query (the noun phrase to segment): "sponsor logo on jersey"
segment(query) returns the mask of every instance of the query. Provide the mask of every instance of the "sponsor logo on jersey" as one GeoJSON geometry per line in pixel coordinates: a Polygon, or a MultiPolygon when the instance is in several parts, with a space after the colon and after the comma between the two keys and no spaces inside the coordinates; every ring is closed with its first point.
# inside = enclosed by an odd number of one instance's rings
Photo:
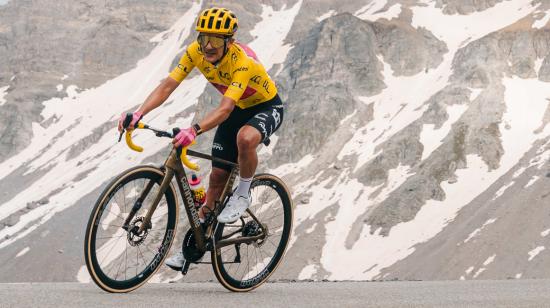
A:
{"type": "Polygon", "coordinates": [[[233,82],[232,81],[231,86],[236,87],[240,89],[242,89],[242,84],[239,82],[233,82]]]}
{"type": "Polygon", "coordinates": [[[233,75],[234,74],[237,72],[248,71],[248,67],[240,67],[238,68],[233,71],[233,75]]]}

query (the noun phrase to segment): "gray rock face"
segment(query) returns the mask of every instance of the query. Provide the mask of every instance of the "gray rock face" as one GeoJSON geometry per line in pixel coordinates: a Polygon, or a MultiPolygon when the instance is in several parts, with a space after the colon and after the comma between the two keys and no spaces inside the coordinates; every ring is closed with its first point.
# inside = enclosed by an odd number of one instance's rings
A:
{"type": "Polygon", "coordinates": [[[437,0],[436,7],[442,7],[444,13],[449,15],[458,14],[465,15],[473,13],[477,11],[482,11],[492,7],[498,3],[505,0],[437,0]]]}
{"type": "Polygon", "coordinates": [[[0,56],[0,86],[10,86],[6,104],[0,112],[0,162],[16,153],[26,145],[31,136],[30,125],[32,121],[41,122],[40,113],[42,107],[41,103],[53,97],[64,97],[66,93],[57,91],[56,87],[59,83],[66,87],[73,84],[82,89],[96,86],[130,69],[155,46],[148,41],[156,34],[169,28],[191,5],[188,1],[160,0],[155,2],[145,1],[133,2],[130,8],[125,1],[90,1],[78,3],[63,3],[56,1],[46,1],[39,4],[29,1],[11,1],[0,9],[0,54],[8,56],[0,56]]]}

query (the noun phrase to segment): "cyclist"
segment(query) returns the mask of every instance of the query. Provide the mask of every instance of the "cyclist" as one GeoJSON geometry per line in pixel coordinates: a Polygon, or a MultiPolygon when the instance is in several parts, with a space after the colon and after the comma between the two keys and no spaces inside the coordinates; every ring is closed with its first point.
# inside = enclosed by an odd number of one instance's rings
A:
{"type": "MultiPolygon", "coordinates": [[[[212,156],[239,163],[240,170],[238,187],[217,219],[220,223],[230,223],[238,220],[250,205],[251,201],[249,193],[250,185],[258,163],[256,148],[279,128],[283,119],[283,105],[278,95],[276,86],[255,54],[248,46],[236,41],[233,37],[238,27],[238,20],[234,13],[227,9],[214,7],[201,12],[196,22],[197,40],[190,44],[177,65],[134,113],[130,129],[146,114],[161,105],[196,66],[205,77],[223,96],[218,107],[210,112],[200,121],[187,128],[181,130],[175,137],[172,143],[176,146],[188,146],[202,133],[217,127],[212,147],[212,156]]],[[[230,167],[213,161],[207,192],[206,203],[199,211],[199,217],[203,222],[207,213],[214,210],[214,202],[221,194],[229,175],[230,167]]],[[[176,270],[182,267],[184,260],[181,251],[165,263],[176,270]]],[[[119,122],[119,130],[122,130],[123,115],[119,122]]]]}

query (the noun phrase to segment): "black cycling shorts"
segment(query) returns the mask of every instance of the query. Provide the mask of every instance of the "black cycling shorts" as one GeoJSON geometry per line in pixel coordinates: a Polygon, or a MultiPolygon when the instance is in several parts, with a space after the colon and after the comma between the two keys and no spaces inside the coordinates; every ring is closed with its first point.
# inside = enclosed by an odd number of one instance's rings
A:
{"type": "MultiPolygon", "coordinates": [[[[248,125],[257,129],[261,134],[263,142],[271,136],[280,126],[283,120],[283,104],[277,94],[273,99],[250,108],[242,109],[236,105],[234,109],[226,120],[218,126],[213,142],[212,149],[212,156],[233,162],[237,162],[238,154],[237,139],[237,135],[239,131],[243,126],[248,125]]],[[[220,168],[229,171],[231,170],[231,166],[213,161],[211,166],[220,168]]]]}

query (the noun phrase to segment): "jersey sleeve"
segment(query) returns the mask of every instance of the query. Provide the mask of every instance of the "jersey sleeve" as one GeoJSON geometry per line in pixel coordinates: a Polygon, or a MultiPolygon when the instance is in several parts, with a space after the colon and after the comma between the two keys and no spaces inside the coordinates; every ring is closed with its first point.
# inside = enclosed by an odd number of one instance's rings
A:
{"type": "Polygon", "coordinates": [[[186,51],[182,56],[177,66],[173,69],[169,75],[171,78],[181,83],[187,76],[192,70],[196,64],[198,52],[198,44],[195,40],[195,42],[189,45],[186,51]]]}
{"type": "Polygon", "coordinates": [[[224,96],[232,99],[236,102],[238,102],[245,91],[248,85],[250,78],[250,71],[247,65],[241,65],[234,70],[231,82],[226,91],[224,96]]]}

